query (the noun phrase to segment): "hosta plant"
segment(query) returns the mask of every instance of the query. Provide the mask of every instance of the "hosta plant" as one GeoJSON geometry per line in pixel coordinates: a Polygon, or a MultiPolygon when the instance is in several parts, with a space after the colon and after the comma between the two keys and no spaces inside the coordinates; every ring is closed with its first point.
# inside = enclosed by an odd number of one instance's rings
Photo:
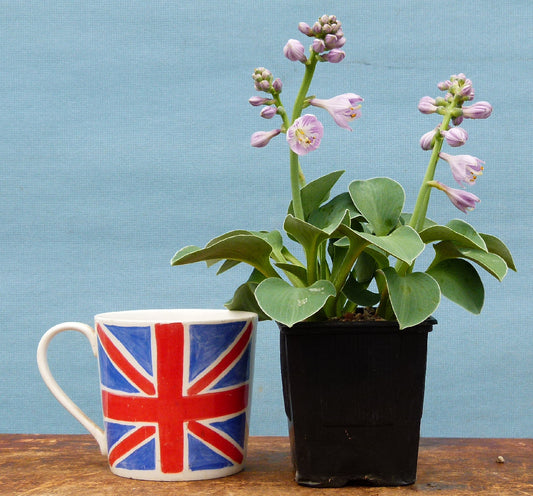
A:
{"type": "Polygon", "coordinates": [[[473,313],[480,313],[483,304],[484,288],[476,268],[483,268],[500,281],[509,269],[515,269],[512,257],[504,243],[492,235],[480,233],[464,220],[455,219],[442,226],[426,218],[431,195],[436,190],[445,193],[456,208],[465,213],[475,208],[480,199],[469,191],[483,171],[484,162],[475,156],[451,153],[442,149],[462,147],[469,138],[462,121],[489,118],[493,109],[485,100],[472,104],[474,89],[471,81],[463,74],[454,75],[439,84],[440,97],[422,97],[418,105],[419,112],[440,116],[440,122],[420,139],[420,145],[430,156],[412,214],[404,212],[405,190],[393,179],[382,177],[352,181],[347,191],[331,198],[332,189],[344,171],[333,171],[306,183],[301,165],[301,158],[319,147],[323,136],[323,124],[310,110],[327,111],[338,126],[351,130],[350,123],[360,117],[363,98],[351,92],[325,99],[310,95],[310,85],[317,66],[336,64],[343,60],[345,39],[340,23],[335,16],[323,15],[311,26],[300,22],[298,30],[311,39],[308,53],[300,41],[290,38],[283,51],[288,60],[301,64],[303,71],[302,83],[290,113],[282,100],[283,83],[264,67],[256,68],[252,77],[258,94],[248,100],[253,107],[261,107],[260,116],[266,119],[277,119],[280,124],[272,130],[255,132],[251,138],[251,145],[260,149],[276,137],[285,135],[289,156],[288,176],[290,180],[292,196],[283,226],[285,232],[236,230],[214,238],[205,247],[187,246],[176,253],[171,261],[174,266],[204,261],[210,266],[220,263],[219,274],[243,263],[252,267],[248,280],[238,287],[227,308],[254,311],[263,319],[271,319],[289,326],[301,321],[349,318],[359,307],[373,307],[375,317],[399,322],[400,328],[410,327],[423,321],[436,310],[443,295],[473,313]],[[438,164],[449,168],[459,188],[452,188],[434,179],[438,164]],[[428,245],[432,245],[433,257],[426,268],[415,267],[416,260],[428,245]]]}

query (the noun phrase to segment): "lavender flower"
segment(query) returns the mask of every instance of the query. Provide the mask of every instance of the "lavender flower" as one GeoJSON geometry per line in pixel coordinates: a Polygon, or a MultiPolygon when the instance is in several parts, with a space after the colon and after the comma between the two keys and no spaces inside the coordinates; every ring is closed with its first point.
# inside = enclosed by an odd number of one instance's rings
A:
{"type": "Polygon", "coordinates": [[[294,121],[287,131],[286,139],[292,151],[299,155],[304,155],[318,148],[323,134],[323,127],[319,120],[312,114],[305,114],[294,121]]]}
{"type": "Polygon", "coordinates": [[[428,182],[429,185],[446,193],[446,194],[450,200],[457,208],[465,213],[474,209],[477,202],[480,202],[480,199],[475,195],[467,191],[451,188],[437,181],[428,182]]]}
{"type": "Polygon", "coordinates": [[[478,176],[482,174],[484,161],[483,161],[476,157],[469,155],[457,155],[455,156],[442,152],[438,156],[447,162],[450,166],[454,178],[458,184],[466,183],[470,184],[474,184],[478,176]]]}
{"type": "Polygon", "coordinates": [[[322,108],[328,111],[338,125],[346,129],[352,130],[348,124],[350,122],[360,117],[361,116],[360,103],[364,101],[360,96],[352,93],[345,93],[329,99],[320,99],[314,98],[309,101],[309,104],[318,107],[322,108]]]}
{"type": "Polygon", "coordinates": [[[263,131],[259,131],[252,134],[251,139],[251,146],[260,148],[266,146],[270,141],[274,137],[280,134],[281,130],[279,129],[275,129],[267,132],[263,131]]]}
{"type": "Polygon", "coordinates": [[[486,119],[491,115],[492,111],[492,107],[490,103],[485,101],[481,101],[474,104],[470,106],[462,108],[463,114],[462,114],[465,118],[476,119],[486,119]]]}
{"type": "Polygon", "coordinates": [[[467,141],[468,137],[468,133],[464,129],[459,127],[456,127],[449,130],[441,130],[441,134],[446,140],[449,146],[454,147],[458,147],[463,145],[467,141]]]}
{"type": "Polygon", "coordinates": [[[304,47],[300,41],[293,39],[289,39],[285,46],[283,50],[284,55],[291,61],[299,61],[304,63],[308,60],[305,55],[305,51],[304,47]]]}

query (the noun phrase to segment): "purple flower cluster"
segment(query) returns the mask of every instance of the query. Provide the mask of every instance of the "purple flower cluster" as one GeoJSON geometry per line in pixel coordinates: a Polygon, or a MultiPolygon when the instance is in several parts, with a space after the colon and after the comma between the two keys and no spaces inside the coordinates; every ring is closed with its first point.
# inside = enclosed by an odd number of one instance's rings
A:
{"type": "MultiPolygon", "coordinates": [[[[278,78],[274,80],[272,73],[267,69],[260,67],[256,68],[252,76],[255,84],[255,88],[257,91],[261,91],[273,94],[280,93],[282,88],[282,84],[280,79],[278,78]]],[[[255,104],[250,101],[253,106],[255,104]]],[[[260,105],[260,103],[256,105],[260,105]]]]}
{"type": "MultiPolygon", "coordinates": [[[[270,71],[262,66],[255,69],[252,76],[256,90],[270,94],[270,97],[253,96],[248,101],[253,106],[263,106],[260,112],[260,116],[266,119],[270,119],[277,115],[282,116],[283,124],[280,128],[269,131],[260,131],[253,134],[251,138],[251,147],[265,147],[272,138],[282,133],[286,133],[286,138],[291,150],[298,155],[303,155],[318,148],[323,135],[323,124],[312,114],[306,114],[297,118],[291,123],[288,119],[280,98],[283,84],[280,79],[275,79],[270,71]]],[[[315,38],[310,48],[312,60],[308,61],[304,47],[298,40],[290,39],[286,44],[283,50],[285,56],[292,61],[297,61],[307,64],[328,61],[334,63],[340,62],[345,57],[345,53],[339,49],[345,45],[345,40],[340,23],[335,16],[324,15],[312,26],[302,22],[298,25],[298,29],[307,36],[315,38]]],[[[340,127],[351,130],[349,123],[361,116],[361,104],[363,100],[359,95],[352,93],[345,93],[329,99],[322,99],[310,97],[302,101],[302,107],[313,106],[326,110],[340,127]]]]}
{"type": "MultiPolygon", "coordinates": [[[[345,56],[345,52],[341,49],[344,45],[346,41],[342,30],[341,23],[334,15],[323,15],[311,26],[304,22],[299,23],[298,28],[300,32],[315,39],[309,49],[317,56],[320,61],[335,63],[341,62],[345,56]]],[[[298,40],[290,39],[283,50],[286,57],[293,61],[307,62],[307,58],[304,53],[304,47],[298,40]]]]}
{"type": "MultiPolygon", "coordinates": [[[[419,102],[418,107],[419,111],[425,114],[437,113],[444,116],[443,124],[424,134],[420,139],[421,149],[428,150],[434,149],[438,144],[440,150],[443,140],[451,147],[459,147],[465,144],[468,139],[468,133],[463,128],[459,127],[464,118],[471,119],[486,119],[492,114],[492,107],[488,102],[482,101],[469,106],[463,106],[464,103],[473,100],[475,93],[471,81],[464,74],[452,75],[449,80],[438,83],[438,88],[442,91],[446,91],[445,97],[433,98],[425,95],[419,102]],[[450,120],[454,127],[450,128],[450,120]]],[[[439,151],[439,157],[448,163],[455,181],[461,185],[473,185],[478,177],[482,172],[484,162],[478,158],[470,155],[460,155],[454,156],[439,151]]],[[[477,196],[466,191],[451,188],[437,181],[430,181],[430,186],[445,192],[454,205],[465,213],[474,208],[476,203],[480,201],[477,196]]]]}

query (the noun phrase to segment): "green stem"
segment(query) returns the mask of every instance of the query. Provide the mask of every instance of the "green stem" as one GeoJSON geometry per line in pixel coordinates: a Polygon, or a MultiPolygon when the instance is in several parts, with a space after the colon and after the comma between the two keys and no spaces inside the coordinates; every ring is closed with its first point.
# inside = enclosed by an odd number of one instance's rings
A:
{"type": "Polygon", "coordinates": [[[294,104],[292,118],[291,123],[293,123],[301,114],[306,97],[308,93],[309,89],[314,73],[316,65],[318,61],[316,53],[312,51],[309,59],[306,63],[305,71],[301,85],[294,104]]]}
{"type": "Polygon", "coordinates": [[[301,178],[299,159],[297,154],[290,149],[290,173],[291,189],[293,206],[294,216],[301,220],[305,220],[303,207],[302,200],[300,192],[300,176],[301,178]]]}
{"type": "MultiPolygon", "coordinates": [[[[443,143],[444,138],[438,131],[435,136],[435,141],[430,159],[418,195],[410,221],[408,225],[420,233],[423,228],[427,213],[431,192],[431,187],[428,183],[434,179],[435,173],[443,143]]],[[[457,105],[457,97],[455,97],[448,107],[441,124],[438,130],[448,130],[453,111],[457,105]]],[[[414,262],[410,265],[398,260],[395,266],[396,270],[401,276],[413,270],[414,262]]]]}
{"type": "MultiPolygon", "coordinates": [[[[431,188],[427,183],[433,180],[443,143],[444,138],[438,131],[435,137],[435,141],[430,159],[426,171],[409,224],[409,225],[419,232],[423,227],[427,212],[429,203],[431,188]]],[[[457,106],[457,97],[455,97],[448,107],[441,124],[439,130],[448,130],[453,111],[457,106]]]]}
{"type": "Polygon", "coordinates": [[[275,94],[273,95],[272,96],[274,101],[275,101],[278,113],[281,117],[283,122],[284,127],[287,128],[290,126],[290,122],[286,111],[283,105],[279,96],[279,94],[275,94]]]}
{"type": "MultiPolygon", "coordinates": [[[[300,167],[298,155],[291,150],[290,153],[290,171],[291,191],[293,204],[293,208],[295,217],[301,220],[305,220],[304,213],[300,191],[301,187],[304,183],[303,175],[300,167]]],[[[315,53],[311,52],[310,58],[307,62],[301,86],[295,101],[290,126],[301,114],[306,96],[308,92],[318,60],[315,53]]]]}

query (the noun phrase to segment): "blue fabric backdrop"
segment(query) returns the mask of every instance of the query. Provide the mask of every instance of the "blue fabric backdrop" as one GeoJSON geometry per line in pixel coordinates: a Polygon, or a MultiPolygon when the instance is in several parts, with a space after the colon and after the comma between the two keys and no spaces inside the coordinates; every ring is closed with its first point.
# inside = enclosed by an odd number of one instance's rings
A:
{"type": "MultiPolygon", "coordinates": [[[[0,161],[0,231],[2,262],[0,285],[0,432],[80,432],[84,431],[54,400],[40,380],[35,361],[36,346],[44,330],[69,319],[91,323],[93,315],[103,311],[156,307],[221,307],[245,272],[217,276],[202,265],[171,269],[168,262],[176,249],[187,244],[202,245],[216,235],[235,228],[279,229],[289,200],[287,145],[280,137],[263,150],[249,147],[251,132],[273,128],[246,101],[254,94],[251,73],[256,66],[266,66],[284,81],[284,101],[293,99],[301,77],[301,66],[284,58],[281,50],[289,37],[307,41],[296,29],[299,21],[313,22],[323,13],[336,14],[345,26],[347,58],[341,63],[319,65],[311,92],[324,99],[349,91],[364,96],[363,118],[355,123],[352,134],[338,127],[324,114],[325,134],[322,147],[302,160],[309,179],[335,168],[347,169],[341,188],[353,179],[387,175],[403,182],[411,208],[429,155],[418,148],[418,138],[437,124],[433,116],[424,116],[415,109],[420,96],[437,94],[435,83],[461,71],[473,79],[478,100],[489,100],[495,109],[488,121],[467,122],[470,140],[463,150],[486,160],[486,170],[474,189],[483,202],[465,218],[482,231],[500,235],[511,248],[519,269],[501,284],[484,276],[487,298],[482,316],[474,316],[445,301],[436,314],[439,324],[431,336],[423,436],[533,436],[533,349],[530,322],[531,287],[526,274],[532,262],[531,97],[533,4],[530,0],[452,0],[438,4],[420,0],[354,1],[148,1],[1,1],[0,5],[0,161]]],[[[279,374],[277,328],[271,323],[263,323],[258,336],[251,433],[265,435],[286,433],[279,374]]],[[[96,363],[83,337],[74,333],[60,336],[49,351],[53,371],[62,385],[91,417],[101,420],[96,363]]],[[[463,216],[443,195],[435,194],[430,215],[437,220],[463,216]]]]}

